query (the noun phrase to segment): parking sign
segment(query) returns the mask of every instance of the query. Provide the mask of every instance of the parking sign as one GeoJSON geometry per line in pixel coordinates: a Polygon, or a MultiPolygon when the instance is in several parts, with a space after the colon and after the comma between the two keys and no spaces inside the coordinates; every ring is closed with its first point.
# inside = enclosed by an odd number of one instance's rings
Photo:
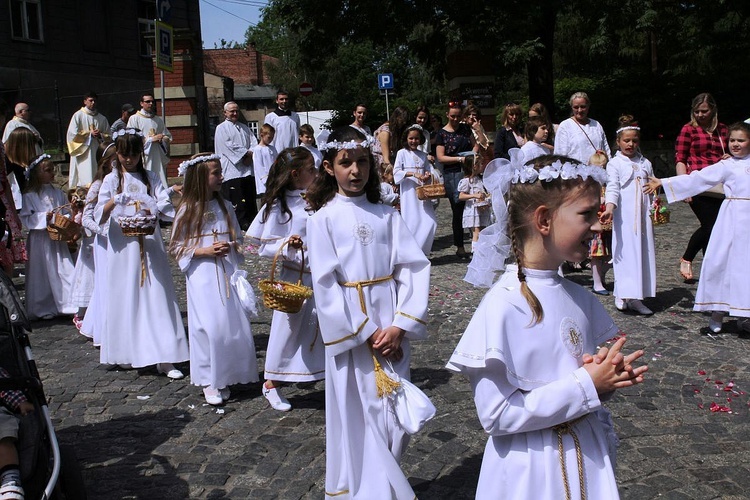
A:
{"type": "Polygon", "coordinates": [[[157,21],[155,25],[156,63],[157,68],[170,72],[173,72],[173,28],[168,24],[157,21]]]}
{"type": "Polygon", "coordinates": [[[394,86],[393,74],[387,73],[385,74],[378,74],[378,85],[380,90],[393,90],[394,86]]]}

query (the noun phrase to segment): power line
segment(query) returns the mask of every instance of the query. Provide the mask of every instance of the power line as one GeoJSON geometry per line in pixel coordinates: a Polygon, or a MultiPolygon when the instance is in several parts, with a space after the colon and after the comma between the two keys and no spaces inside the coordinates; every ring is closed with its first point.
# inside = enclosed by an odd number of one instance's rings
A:
{"type": "Polygon", "coordinates": [[[212,3],[207,0],[203,0],[205,3],[234,17],[244,21],[248,23],[253,27],[257,26],[256,23],[242,17],[222,8],[212,3]]]}

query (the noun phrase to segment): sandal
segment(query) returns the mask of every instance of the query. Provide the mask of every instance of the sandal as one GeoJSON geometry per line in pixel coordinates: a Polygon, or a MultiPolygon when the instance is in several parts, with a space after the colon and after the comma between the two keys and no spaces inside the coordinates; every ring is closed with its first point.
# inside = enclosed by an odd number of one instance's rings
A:
{"type": "Polygon", "coordinates": [[[684,259],[680,257],[680,273],[682,277],[686,280],[693,280],[692,262],[684,259]]]}

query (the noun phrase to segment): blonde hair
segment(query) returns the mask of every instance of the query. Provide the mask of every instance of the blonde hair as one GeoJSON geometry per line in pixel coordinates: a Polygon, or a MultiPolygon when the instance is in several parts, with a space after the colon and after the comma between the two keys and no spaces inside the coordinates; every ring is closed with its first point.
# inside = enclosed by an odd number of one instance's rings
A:
{"type": "MultiPolygon", "coordinates": [[[[580,196],[594,187],[599,195],[601,187],[595,180],[589,177],[584,180],[580,177],[566,180],[559,178],[553,180],[511,184],[507,197],[508,203],[508,221],[507,232],[511,241],[511,248],[518,266],[518,275],[521,293],[527,302],[532,312],[532,318],[529,326],[540,323],[543,319],[544,313],[541,303],[526,282],[526,276],[523,270],[524,260],[523,246],[531,234],[532,223],[531,216],[539,207],[544,206],[552,213],[556,212],[569,198],[580,196]]],[[[580,164],[575,160],[567,157],[556,155],[543,155],[527,163],[538,171],[556,161],[580,164]]]]}
{"type": "Polygon", "coordinates": [[[692,100],[691,107],[691,125],[695,127],[700,127],[696,120],[694,112],[697,107],[701,104],[706,103],[709,107],[712,114],[712,118],[710,126],[705,129],[707,133],[713,133],[718,126],[718,108],[715,100],[710,93],[701,93],[692,100]]]}
{"type": "MultiPolygon", "coordinates": [[[[182,196],[178,208],[179,218],[174,225],[168,251],[177,259],[196,247],[198,243],[208,202],[214,199],[218,200],[220,209],[225,217],[229,230],[231,242],[235,242],[237,235],[231,216],[224,203],[220,192],[211,192],[208,187],[208,175],[212,164],[220,164],[219,160],[211,160],[198,163],[188,168],[185,174],[182,196]]],[[[211,155],[212,153],[203,152],[192,156],[190,160],[211,155]]]]}
{"type": "Polygon", "coordinates": [[[596,152],[589,158],[588,163],[589,165],[593,165],[597,166],[606,167],[608,162],[608,158],[605,153],[600,152],[596,152]]]}

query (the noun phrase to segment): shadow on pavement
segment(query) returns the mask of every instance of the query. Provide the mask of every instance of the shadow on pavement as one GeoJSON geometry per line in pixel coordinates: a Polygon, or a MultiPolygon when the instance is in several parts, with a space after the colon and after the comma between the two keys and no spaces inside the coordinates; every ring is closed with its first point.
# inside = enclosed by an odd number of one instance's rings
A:
{"type": "MultiPolygon", "coordinates": [[[[190,497],[188,484],[177,476],[177,471],[165,456],[161,456],[155,451],[162,445],[178,437],[192,418],[184,410],[168,409],[154,413],[125,416],[98,423],[64,428],[58,431],[58,441],[74,448],[79,461],[90,500],[123,498],[134,499],[184,499],[190,497]]],[[[201,458],[196,458],[199,466],[201,458]]]]}

